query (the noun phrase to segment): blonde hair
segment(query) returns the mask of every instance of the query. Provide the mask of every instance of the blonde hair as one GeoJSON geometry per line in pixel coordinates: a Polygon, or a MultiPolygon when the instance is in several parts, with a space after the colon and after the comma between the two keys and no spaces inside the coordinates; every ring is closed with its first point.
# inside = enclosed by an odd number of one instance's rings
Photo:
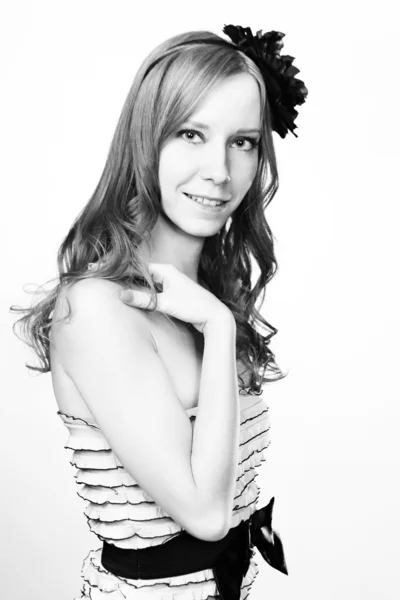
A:
{"type": "Polygon", "coordinates": [[[157,288],[138,252],[138,245],[148,242],[148,236],[157,220],[162,205],[158,177],[159,152],[163,142],[191,114],[206,95],[222,80],[239,73],[249,73],[258,82],[263,111],[262,128],[256,176],[244,199],[219,232],[205,240],[199,266],[199,279],[205,282],[214,295],[229,307],[235,318],[237,326],[237,358],[243,361],[251,375],[250,386],[255,393],[260,393],[262,384],[285,377],[276,364],[274,355],[268,346],[270,339],[277,332],[257,310],[256,305],[260,295],[265,298],[265,287],[277,269],[273,239],[264,212],[279,187],[276,159],[272,136],[270,111],[264,80],[255,63],[230,42],[208,31],[196,31],[176,35],[157,46],[143,62],[136,75],[123,107],[112,141],[104,169],[94,193],[73,223],[58,251],[59,282],[39,303],[29,308],[10,307],[15,312],[26,312],[25,316],[17,321],[24,333],[24,341],[34,349],[41,363],[40,367],[25,365],[30,369],[44,373],[51,370],[49,330],[52,322],[51,316],[61,287],[89,277],[101,277],[118,282],[126,288],[134,284],[144,285],[150,292],[154,307],[157,288]],[[258,265],[260,273],[253,287],[251,280],[251,255],[258,265]],[[95,273],[88,268],[89,262],[98,262],[99,266],[95,273]],[[270,330],[265,337],[256,328],[257,324],[270,330]],[[273,378],[263,376],[268,369],[273,378]]]}

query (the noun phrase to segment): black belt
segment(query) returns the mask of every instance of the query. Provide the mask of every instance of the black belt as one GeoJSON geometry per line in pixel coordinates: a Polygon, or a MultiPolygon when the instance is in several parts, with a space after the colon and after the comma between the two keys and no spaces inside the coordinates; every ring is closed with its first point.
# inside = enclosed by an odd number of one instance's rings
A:
{"type": "Polygon", "coordinates": [[[211,568],[221,600],[240,600],[241,585],[249,567],[254,544],[266,562],[284,574],[288,575],[282,542],[277,532],[272,529],[272,513],[274,502],[273,496],[269,503],[264,507],[255,511],[248,520],[242,522],[236,527],[231,529],[223,539],[213,542],[202,540],[191,535],[187,532],[181,533],[171,540],[161,544],[137,550],[120,548],[104,541],[101,559],[102,566],[117,576],[132,579],[154,579],[178,576],[211,568]]]}

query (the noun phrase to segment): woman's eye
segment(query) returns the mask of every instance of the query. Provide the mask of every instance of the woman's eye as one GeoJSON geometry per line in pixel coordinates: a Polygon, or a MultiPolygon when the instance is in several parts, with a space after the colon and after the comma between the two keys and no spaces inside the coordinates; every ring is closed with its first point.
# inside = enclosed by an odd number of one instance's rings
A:
{"type": "MultiPolygon", "coordinates": [[[[259,141],[253,138],[240,138],[234,141],[233,144],[238,144],[237,148],[246,152],[250,151],[254,149],[259,145],[259,141]],[[247,147],[245,146],[247,142],[247,147]]],[[[195,130],[191,129],[183,129],[178,132],[177,136],[183,138],[184,140],[194,144],[200,143],[195,141],[196,136],[200,138],[203,137],[201,133],[195,130]]]]}
{"type": "Polygon", "coordinates": [[[257,147],[259,143],[258,140],[251,138],[241,138],[237,140],[233,143],[240,143],[242,144],[238,147],[241,149],[245,151],[249,151],[257,147]],[[248,145],[246,149],[244,146],[246,141],[248,145]]]}
{"type": "Polygon", "coordinates": [[[188,129],[184,129],[178,132],[178,136],[182,137],[185,139],[185,140],[193,143],[193,140],[195,136],[199,136],[200,134],[194,130],[188,129]],[[183,136],[187,135],[189,137],[183,137],[183,136]]]}

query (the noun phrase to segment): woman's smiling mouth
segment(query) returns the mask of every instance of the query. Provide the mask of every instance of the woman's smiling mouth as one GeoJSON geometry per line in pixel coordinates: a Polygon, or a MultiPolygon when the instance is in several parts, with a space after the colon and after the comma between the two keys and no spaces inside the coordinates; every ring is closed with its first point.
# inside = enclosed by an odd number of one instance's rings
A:
{"type": "Polygon", "coordinates": [[[225,201],[218,203],[214,200],[209,200],[209,199],[197,196],[192,196],[184,192],[182,193],[202,210],[208,212],[220,212],[224,211],[227,204],[229,204],[225,201]]]}

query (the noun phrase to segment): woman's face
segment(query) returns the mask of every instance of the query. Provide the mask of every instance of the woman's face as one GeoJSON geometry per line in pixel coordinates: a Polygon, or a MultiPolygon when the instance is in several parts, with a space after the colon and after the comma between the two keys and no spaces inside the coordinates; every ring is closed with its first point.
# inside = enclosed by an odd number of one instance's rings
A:
{"type": "Polygon", "coordinates": [[[220,83],[211,91],[194,112],[163,144],[160,152],[159,175],[162,208],[171,221],[182,230],[191,235],[204,237],[213,235],[219,231],[241,202],[253,182],[258,166],[258,144],[261,132],[261,100],[258,84],[252,76],[245,73],[232,76],[220,83]],[[186,194],[199,197],[208,197],[224,201],[219,211],[208,211],[186,194]]]}

